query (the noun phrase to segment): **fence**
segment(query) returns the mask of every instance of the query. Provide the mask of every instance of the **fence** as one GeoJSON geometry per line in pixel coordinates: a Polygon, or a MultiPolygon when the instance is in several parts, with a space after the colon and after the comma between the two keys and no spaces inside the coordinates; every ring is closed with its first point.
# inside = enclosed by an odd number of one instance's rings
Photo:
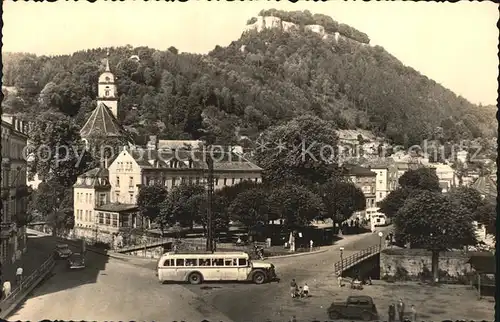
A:
{"type": "Polygon", "coordinates": [[[334,269],[336,274],[341,274],[345,270],[351,267],[367,258],[377,254],[381,251],[381,247],[377,245],[374,245],[350,256],[342,259],[342,260],[334,264],[334,269]]]}
{"type": "Polygon", "coordinates": [[[37,283],[39,279],[46,276],[48,272],[52,270],[55,264],[55,260],[51,254],[48,259],[38,268],[30,275],[22,280],[21,285],[14,288],[8,296],[0,301],[0,307],[1,311],[0,316],[5,317],[5,316],[12,307],[14,305],[24,298],[33,287],[35,283],[37,283]]]}

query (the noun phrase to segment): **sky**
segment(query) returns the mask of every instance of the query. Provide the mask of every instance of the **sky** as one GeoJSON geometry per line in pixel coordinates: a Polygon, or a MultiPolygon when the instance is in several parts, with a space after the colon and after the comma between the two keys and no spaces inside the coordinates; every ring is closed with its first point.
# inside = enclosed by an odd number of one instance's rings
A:
{"type": "Polygon", "coordinates": [[[3,2],[3,52],[27,52],[46,55],[67,54],[84,49],[127,45],[146,46],[162,50],[172,46],[183,52],[206,53],[217,45],[224,46],[239,38],[249,18],[256,16],[261,9],[304,10],[328,15],[338,22],[347,24],[367,34],[373,45],[380,45],[402,62],[476,104],[496,104],[498,68],[498,31],[496,25],[498,18],[498,6],[490,2],[476,2],[462,1],[458,3],[414,2],[362,2],[342,1],[312,2],[302,0],[296,3],[281,1],[210,2],[206,0],[190,0],[184,3],[177,2],[128,0],[124,2],[113,2],[100,0],[94,3],[83,0],[39,3],[7,0],[3,2]]]}

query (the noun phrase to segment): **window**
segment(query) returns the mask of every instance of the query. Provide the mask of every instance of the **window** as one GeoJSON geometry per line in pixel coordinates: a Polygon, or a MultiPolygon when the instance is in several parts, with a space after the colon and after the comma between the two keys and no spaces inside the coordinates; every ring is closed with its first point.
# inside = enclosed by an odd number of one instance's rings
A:
{"type": "Polygon", "coordinates": [[[384,182],[381,180],[379,180],[379,184],[382,184],[384,182]]]}
{"type": "Polygon", "coordinates": [[[105,223],[106,225],[110,225],[111,221],[109,212],[108,214],[107,212],[105,215],[105,223]]]}
{"type": "Polygon", "coordinates": [[[254,179],[255,183],[258,183],[258,178],[256,178],[254,179]]]}
{"type": "Polygon", "coordinates": [[[195,181],[198,186],[200,183],[200,178],[198,177],[196,177],[196,181],[195,181]]]}
{"type": "Polygon", "coordinates": [[[215,178],[215,185],[218,185],[219,183],[219,178],[215,178]]]}
{"type": "Polygon", "coordinates": [[[173,264],[173,260],[172,259],[168,259],[164,261],[163,266],[175,266],[171,264],[173,264]]]}
{"type": "Polygon", "coordinates": [[[173,188],[176,184],[177,177],[176,179],[176,177],[172,177],[172,186],[173,188]]]}
{"type": "Polygon", "coordinates": [[[235,180],[237,179],[233,178],[232,179],[232,185],[236,184],[235,183],[235,180]]]}
{"type": "Polygon", "coordinates": [[[105,96],[110,96],[110,91],[107,87],[105,90],[105,96]]]}
{"type": "Polygon", "coordinates": [[[120,185],[120,178],[118,175],[116,178],[116,184],[118,188],[120,185]]]}
{"type": "Polygon", "coordinates": [[[100,193],[102,194],[99,194],[99,203],[98,205],[100,206],[105,204],[106,196],[104,193],[100,193]]]}
{"type": "Polygon", "coordinates": [[[104,214],[101,212],[100,211],[98,215],[99,217],[99,224],[104,224],[104,214]]]}
{"type": "Polygon", "coordinates": [[[118,215],[116,214],[112,214],[112,226],[117,227],[118,227],[118,215]]]}
{"type": "Polygon", "coordinates": [[[115,202],[119,202],[119,192],[115,192],[115,202]]]}
{"type": "Polygon", "coordinates": [[[123,227],[129,227],[130,215],[128,214],[122,214],[120,217],[120,226],[123,227]]]}
{"type": "Polygon", "coordinates": [[[93,217],[93,211],[91,210],[89,210],[89,220],[87,221],[92,222],[94,222],[93,217]]]}
{"type": "Polygon", "coordinates": [[[241,259],[238,259],[238,262],[239,266],[247,266],[247,260],[243,258],[239,258],[241,259]]]}
{"type": "Polygon", "coordinates": [[[186,266],[198,266],[197,261],[197,259],[186,259],[185,262],[186,266]]]}
{"type": "Polygon", "coordinates": [[[224,266],[233,266],[233,260],[231,259],[225,259],[224,262],[224,266]]]}
{"type": "Polygon", "coordinates": [[[199,266],[211,266],[211,262],[210,259],[199,259],[199,266]]]}
{"type": "Polygon", "coordinates": [[[134,195],[133,194],[129,194],[129,203],[132,204],[133,204],[133,199],[134,195]]]}
{"type": "Polygon", "coordinates": [[[212,259],[212,266],[223,266],[224,264],[224,260],[222,259],[212,259]]]}
{"type": "Polygon", "coordinates": [[[224,178],[223,181],[223,185],[226,186],[227,184],[227,178],[224,178]]]}
{"type": "Polygon", "coordinates": [[[383,193],[381,191],[379,194],[379,198],[382,198],[383,197],[383,193]]]}
{"type": "Polygon", "coordinates": [[[175,263],[176,265],[174,266],[184,266],[184,259],[176,259],[175,263]]]}
{"type": "Polygon", "coordinates": [[[129,177],[129,188],[133,188],[133,177],[131,177],[133,176],[129,177]]]}

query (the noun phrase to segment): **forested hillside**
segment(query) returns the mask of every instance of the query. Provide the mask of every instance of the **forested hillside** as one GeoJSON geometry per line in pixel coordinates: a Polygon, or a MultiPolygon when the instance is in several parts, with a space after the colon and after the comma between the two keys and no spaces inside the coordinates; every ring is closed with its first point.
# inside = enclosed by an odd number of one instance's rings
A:
{"type": "MultiPolygon", "coordinates": [[[[322,38],[317,34],[301,29],[290,32],[267,28],[261,32],[248,31],[227,47],[216,46],[208,55],[180,53],[174,48],[164,51],[143,47],[134,48],[129,46],[110,49],[110,67],[117,78],[121,122],[140,139],[149,134],[155,134],[162,138],[200,138],[208,130],[216,135],[218,142],[233,143],[241,136],[255,137],[269,126],[282,123],[300,115],[313,114],[335,122],[339,128],[364,128],[387,137],[397,144],[414,144],[440,134],[444,140],[457,140],[461,138],[488,137],[496,135],[496,108],[476,106],[402,63],[379,46],[372,47],[344,38],[322,38]]],[[[50,57],[16,53],[3,53],[3,86],[16,86],[17,94],[7,94],[3,102],[4,112],[25,113],[29,114],[51,109],[60,111],[75,118],[80,126],[96,105],[97,83],[98,75],[103,71],[106,48],[98,48],[67,55],[50,57]]],[[[343,24],[343,33],[350,33],[356,38],[368,36],[343,24]]]]}

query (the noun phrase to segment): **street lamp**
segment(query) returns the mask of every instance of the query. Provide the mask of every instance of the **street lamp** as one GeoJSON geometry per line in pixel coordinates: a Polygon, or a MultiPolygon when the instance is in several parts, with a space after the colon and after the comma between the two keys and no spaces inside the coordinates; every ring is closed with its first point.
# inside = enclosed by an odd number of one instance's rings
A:
{"type": "Polygon", "coordinates": [[[380,239],[379,242],[379,246],[380,252],[382,247],[382,242],[383,232],[379,232],[378,235],[380,239]]]}
{"type": "Polygon", "coordinates": [[[342,278],[343,270],[343,253],[344,247],[340,247],[340,252],[341,266],[341,270],[340,275],[342,278]]]}

